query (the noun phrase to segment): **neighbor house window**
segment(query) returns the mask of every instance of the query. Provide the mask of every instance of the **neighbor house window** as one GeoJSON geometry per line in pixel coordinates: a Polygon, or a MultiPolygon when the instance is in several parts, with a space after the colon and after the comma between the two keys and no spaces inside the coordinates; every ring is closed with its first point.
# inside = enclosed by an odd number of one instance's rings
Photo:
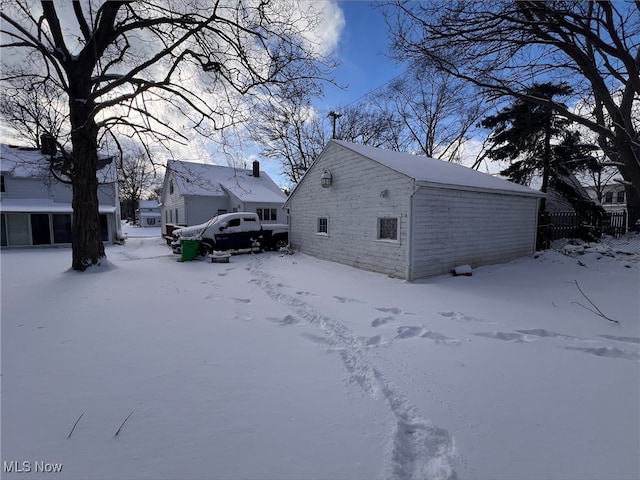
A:
{"type": "Polygon", "coordinates": [[[179,224],[178,211],[177,207],[175,210],[175,223],[178,224],[179,224]]]}
{"type": "Polygon", "coordinates": [[[169,189],[169,193],[172,194],[174,193],[174,185],[173,181],[170,181],[169,189]]]}
{"type": "Polygon", "coordinates": [[[9,214],[6,214],[6,227],[8,234],[8,245],[30,245],[31,241],[29,227],[29,218],[28,214],[22,213],[13,213],[9,214]]]}
{"type": "Polygon", "coordinates": [[[260,220],[265,221],[273,221],[277,220],[277,209],[259,208],[257,210],[257,214],[260,220]]]}
{"type": "Polygon", "coordinates": [[[30,219],[32,243],[34,245],[44,245],[51,244],[51,231],[49,214],[45,213],[30,213],[30,219]]]}
{"type": "Polygon", "coordinates": [[[622,190],[617,192],[617,203],[624,203],[625,201],[625,192],[622,190]]]}
{"type": "Polygon", "coordinates": [[[317,233],[322,234],[328,234],[328,217],[319,217],[317,220],[317,233]]]}
{"type": "Polygon", "coordinates": [[[54,243],[71,243],[71,215],[67,214],[53,214],[52,217],[54,243]]]}
{"type": "Polygon", "coordinates": [[[378,239],[385,240],[398,240],[398,219],[395,217],[382,217],[378,219],[378,239]]]}
{"type": "Polygon", "coordinates": [[[6,246],[7,244],[7,237],[5,220],[5,216],[4,214],[0,214],[0,222],[1,220],[0,229],[1,240],[0,245],[2,246],[6,246]]]}
{"type": "Polygon", "coordinates": [[[607,192],[606,191],[604,202],[607,203],[613,203],[613,192],[611,191],[607,192]]]}
{"type": "Polygon", "coordinates": [[[109,241],[109,233],[108,220],[107,215],[101,215],[99,216],[100,220],[101,240],[107,242],[105,241],[109,241]]]}
{"type": "Polygon", "coordinates": [[[6,191],[5,188],[5,177],[4,175],[0,175],[0,192],[4,193],[6,191]]]}

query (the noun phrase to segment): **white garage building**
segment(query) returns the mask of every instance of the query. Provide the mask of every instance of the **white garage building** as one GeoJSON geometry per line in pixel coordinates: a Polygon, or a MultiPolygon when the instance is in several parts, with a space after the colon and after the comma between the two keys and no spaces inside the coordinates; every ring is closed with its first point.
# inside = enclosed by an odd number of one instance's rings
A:
{"type": "Polygon", "coordinates": [[[544,193],[452,163],[332,139],[298,184],[285,204],[290,220],[290,241],[293,247],[313,256],[409,280],[450,272],[455,266],[468,264],[473,267],[504,262],[533,253],[535,249],[538,202],[544,193]]]}

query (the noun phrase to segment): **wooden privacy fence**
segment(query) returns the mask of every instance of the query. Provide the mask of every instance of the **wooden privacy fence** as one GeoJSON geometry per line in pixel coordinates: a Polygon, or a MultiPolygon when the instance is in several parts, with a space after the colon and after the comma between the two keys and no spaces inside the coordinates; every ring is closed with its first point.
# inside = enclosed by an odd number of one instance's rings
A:
{"type": "Polygon", "coordinates": [[[608,212],[601,216],[580,214],[572,212],[546,212],[538,216],[538,249],[549,248],[551,242],[563,238],[579,238],[587,240],[605,235],[619,237],[628,232],[627,211],[617,212],[608,212]]]}

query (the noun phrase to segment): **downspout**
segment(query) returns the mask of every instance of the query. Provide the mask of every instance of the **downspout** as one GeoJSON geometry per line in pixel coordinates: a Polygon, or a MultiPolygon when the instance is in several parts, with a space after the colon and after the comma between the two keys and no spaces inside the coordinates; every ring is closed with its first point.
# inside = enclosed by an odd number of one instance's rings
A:
{"type": "Polygon", "coordinates": [[[413,223],[414,197],[418,189],[417,185],[415,180],[413,180],[412,191],[409,198],[409,205],[407,221],[407,253],[406,280],[410,282],[414,280],[413,265],[412,261],[413,259],[413,249],[414,241],[412,233],[413,227],[413,223]]]}
{"type": "MultiPolygon", "coordinates": [[[[182,198],[182,202],[184,206],[184,224],[188,226],[190,224],[189,219],[189,208],[188,208],[190,201],[190,195],[183,195],[182,198]]],[[[180,222],[176,222],[177,225],[180,222]]]]}

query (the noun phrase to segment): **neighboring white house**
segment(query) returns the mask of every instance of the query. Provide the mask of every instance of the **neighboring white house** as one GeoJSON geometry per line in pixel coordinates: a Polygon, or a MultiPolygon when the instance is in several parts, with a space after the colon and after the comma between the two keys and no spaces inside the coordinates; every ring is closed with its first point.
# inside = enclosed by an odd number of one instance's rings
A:
{"type": "Polygon", "coordinates": [[[161,213],[160,204],[157,199],[153,200],[138,200],[138,207],[136,214],[140,227],[159,227],[161,223],[161,213]]]}
{"type": "MultiPolygon", "coordinates": [[[[39,149],[10,146],[3,143],[0,147],[0,177],[1,246],[19,246],[62,245],[71,243],[72,209],[72,192],[71,185],[57,181],[50,171],[51,156],[43,154],[39,149]]],[[[102,239],[105,242],[116,243],[121,237],[119,195],[115,161],[110,158],[101,157],[100,162],[101,168],[97,171],[98,182],[98,197],[102,239]]]]}
{"type": "MultiPolygon", "coordinates": [[[[626,211],[626,195],[625,186],[620,183],[612,183],[602,187],[602,195],[601,206],[608,212],[622,212],[626,211]]],[[[597,200],[597,193],[595,187],[590,186],[586,188],[592,199],[597,200]]]]}
{"type": "Polygon", "coordinates": [[[544,194],[526,187],[484,174],[457,164],[335,140],[331,140],[295,188],[285,204],[290,224],[290,244],[303,252],[321,258],[409,280],[450,272],[456,266],[468,264],[474,267],[508,261],[535,252],[538,203],[544,194]]]}
{"type": "Polygon", "coordinates": [[[287,223],[282,207],[286,197],[284,193],[266,173],[260,170],[258,161],[253,162],[253,169],[239,169],[231,167],[191,162],[168,160],[163,187],[161,203],[161,224],[163,234],[168,234],[167,225],[196,225],[202,223],[219,214],[240,211],[256,212],[263,223],[287,223]]]}

